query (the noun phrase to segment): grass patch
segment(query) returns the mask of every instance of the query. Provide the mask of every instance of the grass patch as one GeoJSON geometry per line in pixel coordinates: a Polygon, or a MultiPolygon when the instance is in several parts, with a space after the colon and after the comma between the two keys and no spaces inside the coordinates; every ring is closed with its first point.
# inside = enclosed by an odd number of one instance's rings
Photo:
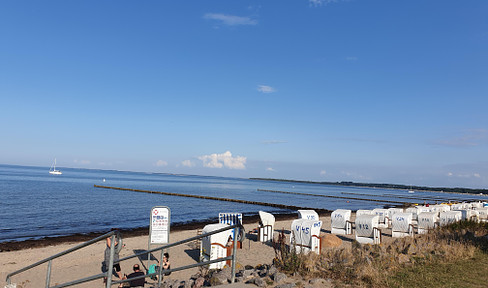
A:
{"type": "Polygon", "coordinates": [[[433,263],[410,267],[403,268],[386,281],[386,286],[391,287],[467,287],[487,287],[488,279],[488,254],[478,251],[473,258],[446,263],[433,263]]]}

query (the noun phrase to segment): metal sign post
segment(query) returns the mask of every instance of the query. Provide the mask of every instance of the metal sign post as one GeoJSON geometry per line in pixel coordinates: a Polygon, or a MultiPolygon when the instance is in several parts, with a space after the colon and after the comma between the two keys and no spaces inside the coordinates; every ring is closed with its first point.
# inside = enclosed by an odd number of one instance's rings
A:
{"type": "MultiPolygon", "coordinates": [[[[169,207],[163,206],[156,206],[151,209],[150,218],[150,227],[148,243],[148,250],[151,250],[151,245],[156,244],[169,244],[170,226],[170,211],[169,207]]],[[[148,253],[148,259],[147,270],[150,266],[150,253],[148,253]]]]}

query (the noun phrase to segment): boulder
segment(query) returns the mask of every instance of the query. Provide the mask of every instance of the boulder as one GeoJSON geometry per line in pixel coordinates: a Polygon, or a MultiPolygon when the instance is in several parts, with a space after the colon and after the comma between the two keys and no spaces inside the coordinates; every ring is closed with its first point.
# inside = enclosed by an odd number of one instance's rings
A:
{"type": "Polygon", "coordinates": [[[214,273],[212,276],[209,281],[211,286],[216,286],[229,283],[227,275],[228,274],[223,271],[217,273],[214,273]]]}
{"type": "Polygon", "coordinates": [[[292,288],[296,287],[296,284],[294,283],[287,283],[285,284],[281,284],[274,287],[276,288],[292,288]]]}
{"type": "Polygon", "coordinates": [[[192,288],[199,288],[203,287],[203,286],[205,282],[205,278],[203,277],[198,277],[194,282],[192,288]]]}
{"type": "Polygon", "coordinates": [[[321,237],[321,248],[323,249],[332,248],[336,248],[341,246],[342,244],[342,240],[338,237],[336,235],[330,234],[323,234],[319,237],[321,237]]]}
{"type": "Polygon", "coordinates": [[[224,275],[230,280],[232,277],[232,271],[230,267],[225,267],[227,268],[223,268],[220,272],[217,273],[224,275]]]}
{"type": "Polygon", "coordinates": [[[270,268],[269,266],[268,273],[268,275],[272,275],[276,273],[278,270],[273,264],[270,268]]]}
{"type": "Polygon", "coordinates": [[[276,272],[273,276],[273,281],[278,284],[281,283],[287,279],[287,278],[286,274],[280,272],[276,272]]]}
{"type": "Polygon", "coordinates": [[[247,281],[246,284],[253,284],[259,287],[266,287],[266,283],[262,278],[256,277],[258,278],[253,278],[247,281]]]}
{"type": "Polygon", "coordinates": [[[253,276],[254,270],[247,270],[247,269],[242,272],[242,277],[245,279],[251,278],[253,276]]]}

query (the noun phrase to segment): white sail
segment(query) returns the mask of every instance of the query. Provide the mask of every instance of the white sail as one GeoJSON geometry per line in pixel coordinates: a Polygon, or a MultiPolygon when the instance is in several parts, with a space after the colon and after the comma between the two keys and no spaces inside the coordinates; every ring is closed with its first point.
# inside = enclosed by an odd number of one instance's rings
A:
{"type": "Polygon", "coordinates": [[[55,158],[53,163],[49,171],[50,174],[55,175],[60,175],[63,173],[59,170],[56,170],[56,158],[55,158]]]}

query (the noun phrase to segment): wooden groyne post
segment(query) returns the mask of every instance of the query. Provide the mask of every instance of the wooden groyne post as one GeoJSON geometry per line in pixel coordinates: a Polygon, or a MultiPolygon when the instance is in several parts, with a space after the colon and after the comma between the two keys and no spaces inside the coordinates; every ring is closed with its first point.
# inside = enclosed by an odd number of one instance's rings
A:
{"type": "Polygon", "coordinates": [[[409,205],[414,204],[410,202],[398,201],[382,200],[374,199],[370,199],[351,197],[336,196],[330,195],[324,195],[307,193],[293,192],[285,191],[273,190],[261,189],[257,189],[257,191],[266,192],[277,193],[286,194],[305,195],[303,196],[323,197],[328,198],[345,199],[349,200],[366,201],[374,202],[389,203],[396,204],[409,205]]]}

